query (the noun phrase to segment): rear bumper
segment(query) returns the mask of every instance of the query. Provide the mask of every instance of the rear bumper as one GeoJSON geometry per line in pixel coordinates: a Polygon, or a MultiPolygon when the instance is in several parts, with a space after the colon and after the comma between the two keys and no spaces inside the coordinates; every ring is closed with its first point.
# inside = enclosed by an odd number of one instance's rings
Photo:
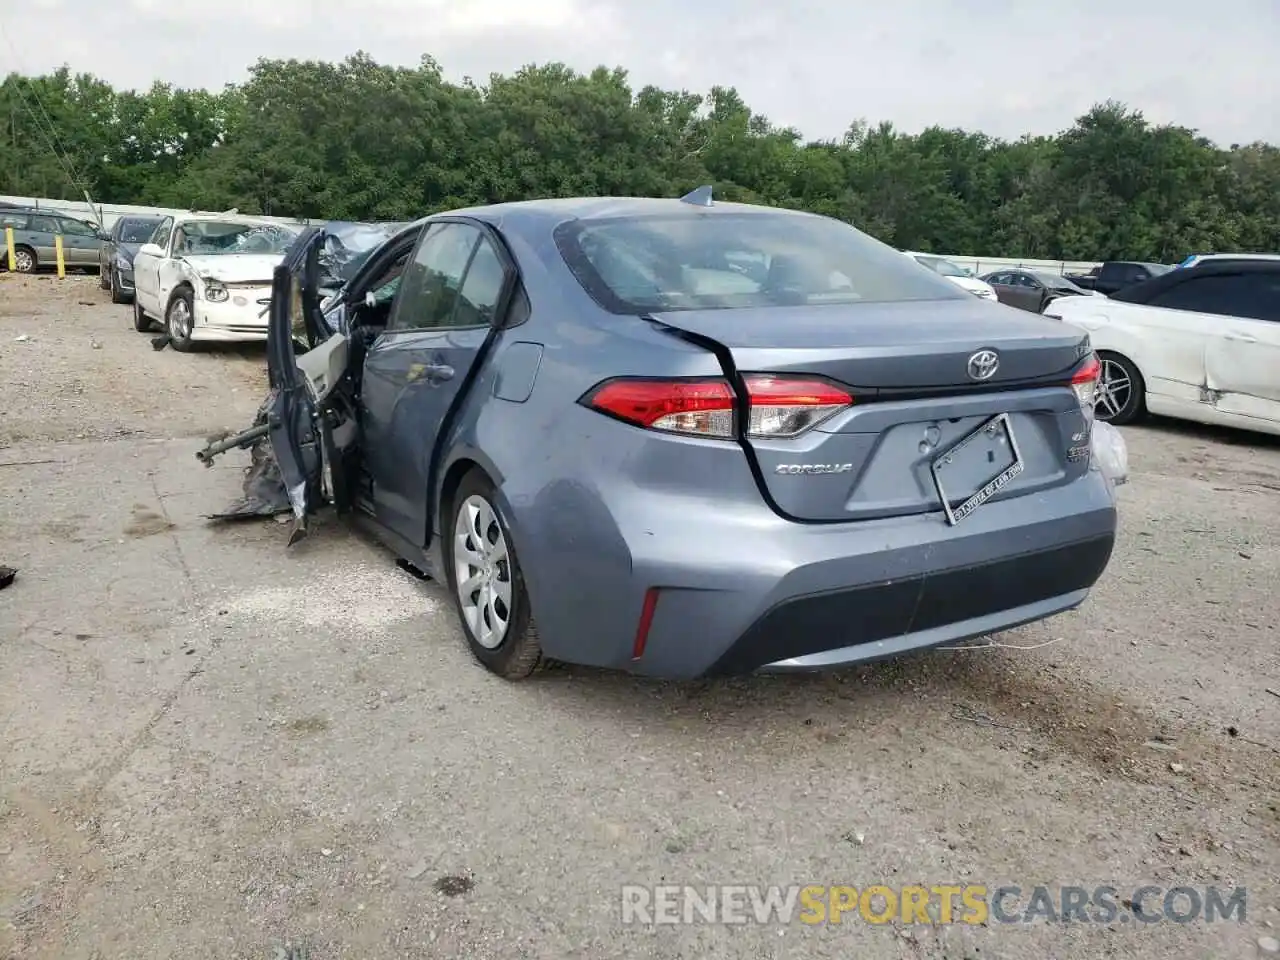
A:
{"type": "Polygon", "coordinates": [[[988,503],[954,528],[938,513],[837,524],[798,524],[781,520],[765,507],[691,500],[652,490],[628,489],[625,510],[586,501],[583,487],[563,488],[563,509],[591,520],[580,538],[548,529],[561,546],[553,553],[537,542],[519,545],[546,654],[553,658],[675,679],[756,671],[811,670],[874,660],[989,634],[1048,617],[1079,605],[1108,565],[1114,543],[1117,519],[1112,492],[1098,471],[1090,469],[1084,477],[1052,490],[988,503]],[[640,656],[634,656],[647,591],[657,590],[657,600],[640,656]]]}
{"type": "Polygon", "coordinates": [[[985,563],[788,599],[765,611],[707,672],[713,674],[734,674],[760,669],[774,671],[809,670],[871,660],[977,637],[1056,614],[1079,605],[1105,569],[1113,549],[1114,535],[1106,535],[985,563]]]}

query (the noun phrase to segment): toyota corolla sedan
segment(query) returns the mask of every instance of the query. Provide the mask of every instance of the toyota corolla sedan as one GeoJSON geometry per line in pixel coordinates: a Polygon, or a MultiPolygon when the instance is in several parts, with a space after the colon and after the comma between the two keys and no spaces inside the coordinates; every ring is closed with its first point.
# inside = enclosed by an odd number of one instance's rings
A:
{"type": "Polygon", "coordinates": [[[322,295],[325,230],[307,230],[274,274],[268,343],[272,389],[257,427],[217,448],[268,440],[283,497],[301,539],[315,510],[328,502],[364,526],[407,563],[448,587],[469,649],[484,666],[509,680],[527,676],[548,658],[671,678],[831,667],[950,644],[1052,616],[1081,604],[1110,559],[1117,524],[1113,493],[1089,454],[1098,361],[1083,331],[981,300],[843,222],[798,212],[718,202],[705,187],[683,199],[557,199],[458,210],[407,225],[369,255],[336,294],[322,295]]]}

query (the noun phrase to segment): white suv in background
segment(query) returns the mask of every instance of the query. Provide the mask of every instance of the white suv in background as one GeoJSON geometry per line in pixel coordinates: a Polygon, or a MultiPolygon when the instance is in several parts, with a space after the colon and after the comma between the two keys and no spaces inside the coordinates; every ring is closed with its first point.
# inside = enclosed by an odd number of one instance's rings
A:
{"type": "Polygon", "coordinates": [[[921,265],[934,271],[967,291],[985,299],[996,301],[998,296],[992,286],[945,258],[931,254],[903,250],[904,255],[913,258],[921,265]]]}

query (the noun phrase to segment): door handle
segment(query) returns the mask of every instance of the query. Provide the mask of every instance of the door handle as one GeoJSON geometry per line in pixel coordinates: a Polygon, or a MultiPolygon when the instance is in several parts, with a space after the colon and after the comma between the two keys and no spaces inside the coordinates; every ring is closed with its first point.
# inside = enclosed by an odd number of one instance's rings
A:
{"type": "Polygon", "coordinates": [[[1224,339],[1231,341],[1246,343],[1256,343],[1257,339],[1251,335],[1233,332],[1229,332],[1225,334],[1224,339]]]}

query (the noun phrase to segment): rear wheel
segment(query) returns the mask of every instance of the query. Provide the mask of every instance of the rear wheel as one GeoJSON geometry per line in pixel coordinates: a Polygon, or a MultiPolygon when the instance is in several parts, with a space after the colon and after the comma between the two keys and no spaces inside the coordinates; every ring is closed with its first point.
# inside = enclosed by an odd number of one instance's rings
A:
{"type": "Polygon", "coordinates": [[[1131,423],[1142,415],[1145,409],[1144,397],[1145,389],[1141,374],[1128,358],[1116,353],[1099,351],[1101,369],[1095,410],[1097,418],[1116,426],[1131,423]]]}
{"type": "Polygon", "coordinates": [[[193,307],[193,298],[190,290],[181,290],[170,302],[166,316],[166,328],[170,338],[170,345],[179,352],[188,352],[192,349],[193,307]]]}
{"type": "Polygon", "coordinates": [[[524,679],[536,671],[544,662],[526,588],[507,525],[496,507],[492,484],[480,471],[472,471],[463,479],[453,499],[452,515],[444,550],[449,583],[471,654],[492,672],[508,680],[524,679]]]}
{"type": "Polygon", "coordinates": [[[38,265],[38,261],[35,252],[27,247],[19,246],[15,248],[14,257],[15,272],[28,274],[35,273],[38,265]]]}

